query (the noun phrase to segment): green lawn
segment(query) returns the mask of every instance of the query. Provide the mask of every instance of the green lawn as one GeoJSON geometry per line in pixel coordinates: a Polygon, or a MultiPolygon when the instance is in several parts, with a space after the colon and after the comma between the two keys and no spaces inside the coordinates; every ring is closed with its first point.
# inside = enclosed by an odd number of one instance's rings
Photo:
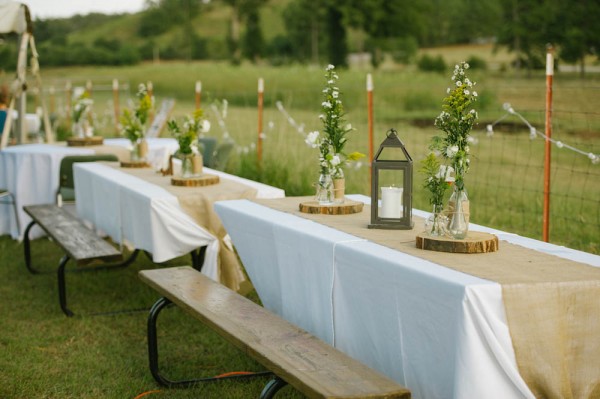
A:
{"type": "MultiPolygon", "coordinates": [[[[0,397],[4,399],[43,398],[114,399],[133,398],[147,391],[161,390],[144,397],[151,398],[235,398],[258,397],[268,377],[237,381],[220,381],[186,389],[167,389],[159,387],[152,377],[148,367],[146,340],[146,311],[125,314],[92,316],[94,312],[149,308],[159,296],[142,283],[136,275],[139,270],[158,267],[142,255],[129,269],[114,271],[101,271],[82,273],[67,273],[68,304],[77,316],[68,319],[59,308],[56,278],[56,267],[62,254],[55,244],[43,238],[32,242],[33,263],[45,273],[38,275],[31,275],[24,266],[23,245],[3,235],[0,239],[0,277],[5,283],[0,286],[2,326],[0,330],[0,397]]],[[[167,308],[162,313],[158,323],[160,360],[164,374],[173,379],[213,376],[232,371],[261,371],[262,367],[210,330],[176,308],[167,308]]],[[[303,396],[287,386],[281,393],[282,397],[298,398],[303,396]]],[[[191,264],[190,258],[185,257],[169,261],[165,266],[191,264]]]]}

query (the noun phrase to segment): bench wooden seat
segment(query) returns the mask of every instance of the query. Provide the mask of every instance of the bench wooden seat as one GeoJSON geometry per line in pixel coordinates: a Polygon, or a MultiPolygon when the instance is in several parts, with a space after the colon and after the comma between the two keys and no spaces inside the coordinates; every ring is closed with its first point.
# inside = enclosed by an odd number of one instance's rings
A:
{"type": "Polygon", "coordinates": [[[158,371],[156,320],[160,310],[172,302],[213,329],[244,352],[248,354],[276,375],[276,379],[269,381],[260,398],[270,398],[287,383],[311,398],[410,398],[410,392],[394,381],[350,357],[305,331],[281,318],[255,303],[207,277],[190,267],[176,267],[167,269],[144,270],[139,273],[141,279],[163,296],[151,310],[148,322],[148,340],[151,370],[156,380],[163,385],[172,385],[158,371]]]}
{"type": "MultiPolygon", "coordinates": [[[[68,317],[74,314],[66,307],[66,294],[65,267],[70,258],[79,266],[90,264],[95,261],[110,262],[122,262],[122,254],[115,248],[82,223],[77,217],[69,213],[64,209],[54,204],[41,205],[23,206],[24,211],[33,219],[24,232],[24,249],[26,266],[30,272],[36,274],[37,270],[32,267],[31,261],[29,233],[32,227],[37,224],[43,229],[50,238],[62,248],[65,254],[60,261],[58,269],[59,300],[61,308],[68,317]]],[[[127,262],[115,266],[123,266],[130,263],[133,259],[129,258],[127,262]]]]}

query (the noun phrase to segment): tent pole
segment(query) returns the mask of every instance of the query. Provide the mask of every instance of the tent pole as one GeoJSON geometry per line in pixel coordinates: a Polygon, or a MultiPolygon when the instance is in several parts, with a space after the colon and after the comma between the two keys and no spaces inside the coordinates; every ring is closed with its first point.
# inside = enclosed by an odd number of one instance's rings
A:
{"type": "Polygon", "coordinates": [[[16,133],[19,144],[23,144],[27,141],[26,130],[26,92],[27,88],[26,81],[27,53],[29,33],[24,31],[21,38],[21,43],[19,51],[17,69],[17,79],[19,86],[15,91],[17,96],[17,105],[19,117],[18,119],[16,133]]]}
{"type": "Polygon", "coordinates": [[[39,56],[37,52],[33,35],[31,35],[29,40],[32,53],[32,71],[35,78],[36,82],[40,95],[40,101],[42,109],[42,115],[43,121],[46,140],[47,143],[53,143],[55,140],[53,132],[50,123],[48,111],[46,104],[44,95],[43,90],[38,58],[39,56]]]}

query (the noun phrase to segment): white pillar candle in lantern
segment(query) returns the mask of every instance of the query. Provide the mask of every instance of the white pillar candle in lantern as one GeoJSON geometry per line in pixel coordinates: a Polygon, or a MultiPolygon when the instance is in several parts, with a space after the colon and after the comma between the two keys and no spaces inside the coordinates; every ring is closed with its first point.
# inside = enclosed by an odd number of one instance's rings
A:
{"type": "Polygon", "coordinates": [[[402,217],[402,206],[403,188],[395,187],[381,187],[381,209],[379,213],[380,217],[385,218],[398,218],[398,219],[402,217]]]}

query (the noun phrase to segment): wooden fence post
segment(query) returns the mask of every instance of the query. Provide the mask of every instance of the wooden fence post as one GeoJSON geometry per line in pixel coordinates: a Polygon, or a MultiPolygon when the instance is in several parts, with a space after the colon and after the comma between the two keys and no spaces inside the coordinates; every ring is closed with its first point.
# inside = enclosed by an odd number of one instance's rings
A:
{"type": "Polygon", "coordinates": [[[549,242],[550,208],[550,188],[551,166],[551,153],[552,113],[552,92],[554,65],[552,46],[548,50],[546,60],[546,101],[545,124],[545,151],[544,174],[544,192],[543,215],[543,241],[549,242]]]}
{"type": "Polygon", "coordinates": [[[113,79],[112,87],[113,93],[113,104],[114,108],[115,124],[115,128],[117,132],[119,131],[120,121],[119,97],[119,83],[118,79],[113,79]]]}
{"type": "Polygon", "coordinates": [[[196,81],[195,86],[195,104],[196,110],[200,109],[201,107],[201,98],[202,86],[201,81],[196,81]]]}
{"type": "Polygon", "coordinates": [[[258,83],[258,130],[257,153],[257,160],[259,168],[260,168],[262,161],[262,152],[263,130],[263,107],[264,99],[263,101],[264,89],[264,82],[263,78],[259,78],[258,83]]]}
{"type": "Polygon", "coordinates": [[[367,81],[366,85],[367,93],[368,120],[368,132],[369,154],[369,159],[368,157],[369,165],[369,187],[371,187],[371,173],[372,163],[374,155],[373,140],[373,82],[371,74],[367,74],[367,81]]]}

